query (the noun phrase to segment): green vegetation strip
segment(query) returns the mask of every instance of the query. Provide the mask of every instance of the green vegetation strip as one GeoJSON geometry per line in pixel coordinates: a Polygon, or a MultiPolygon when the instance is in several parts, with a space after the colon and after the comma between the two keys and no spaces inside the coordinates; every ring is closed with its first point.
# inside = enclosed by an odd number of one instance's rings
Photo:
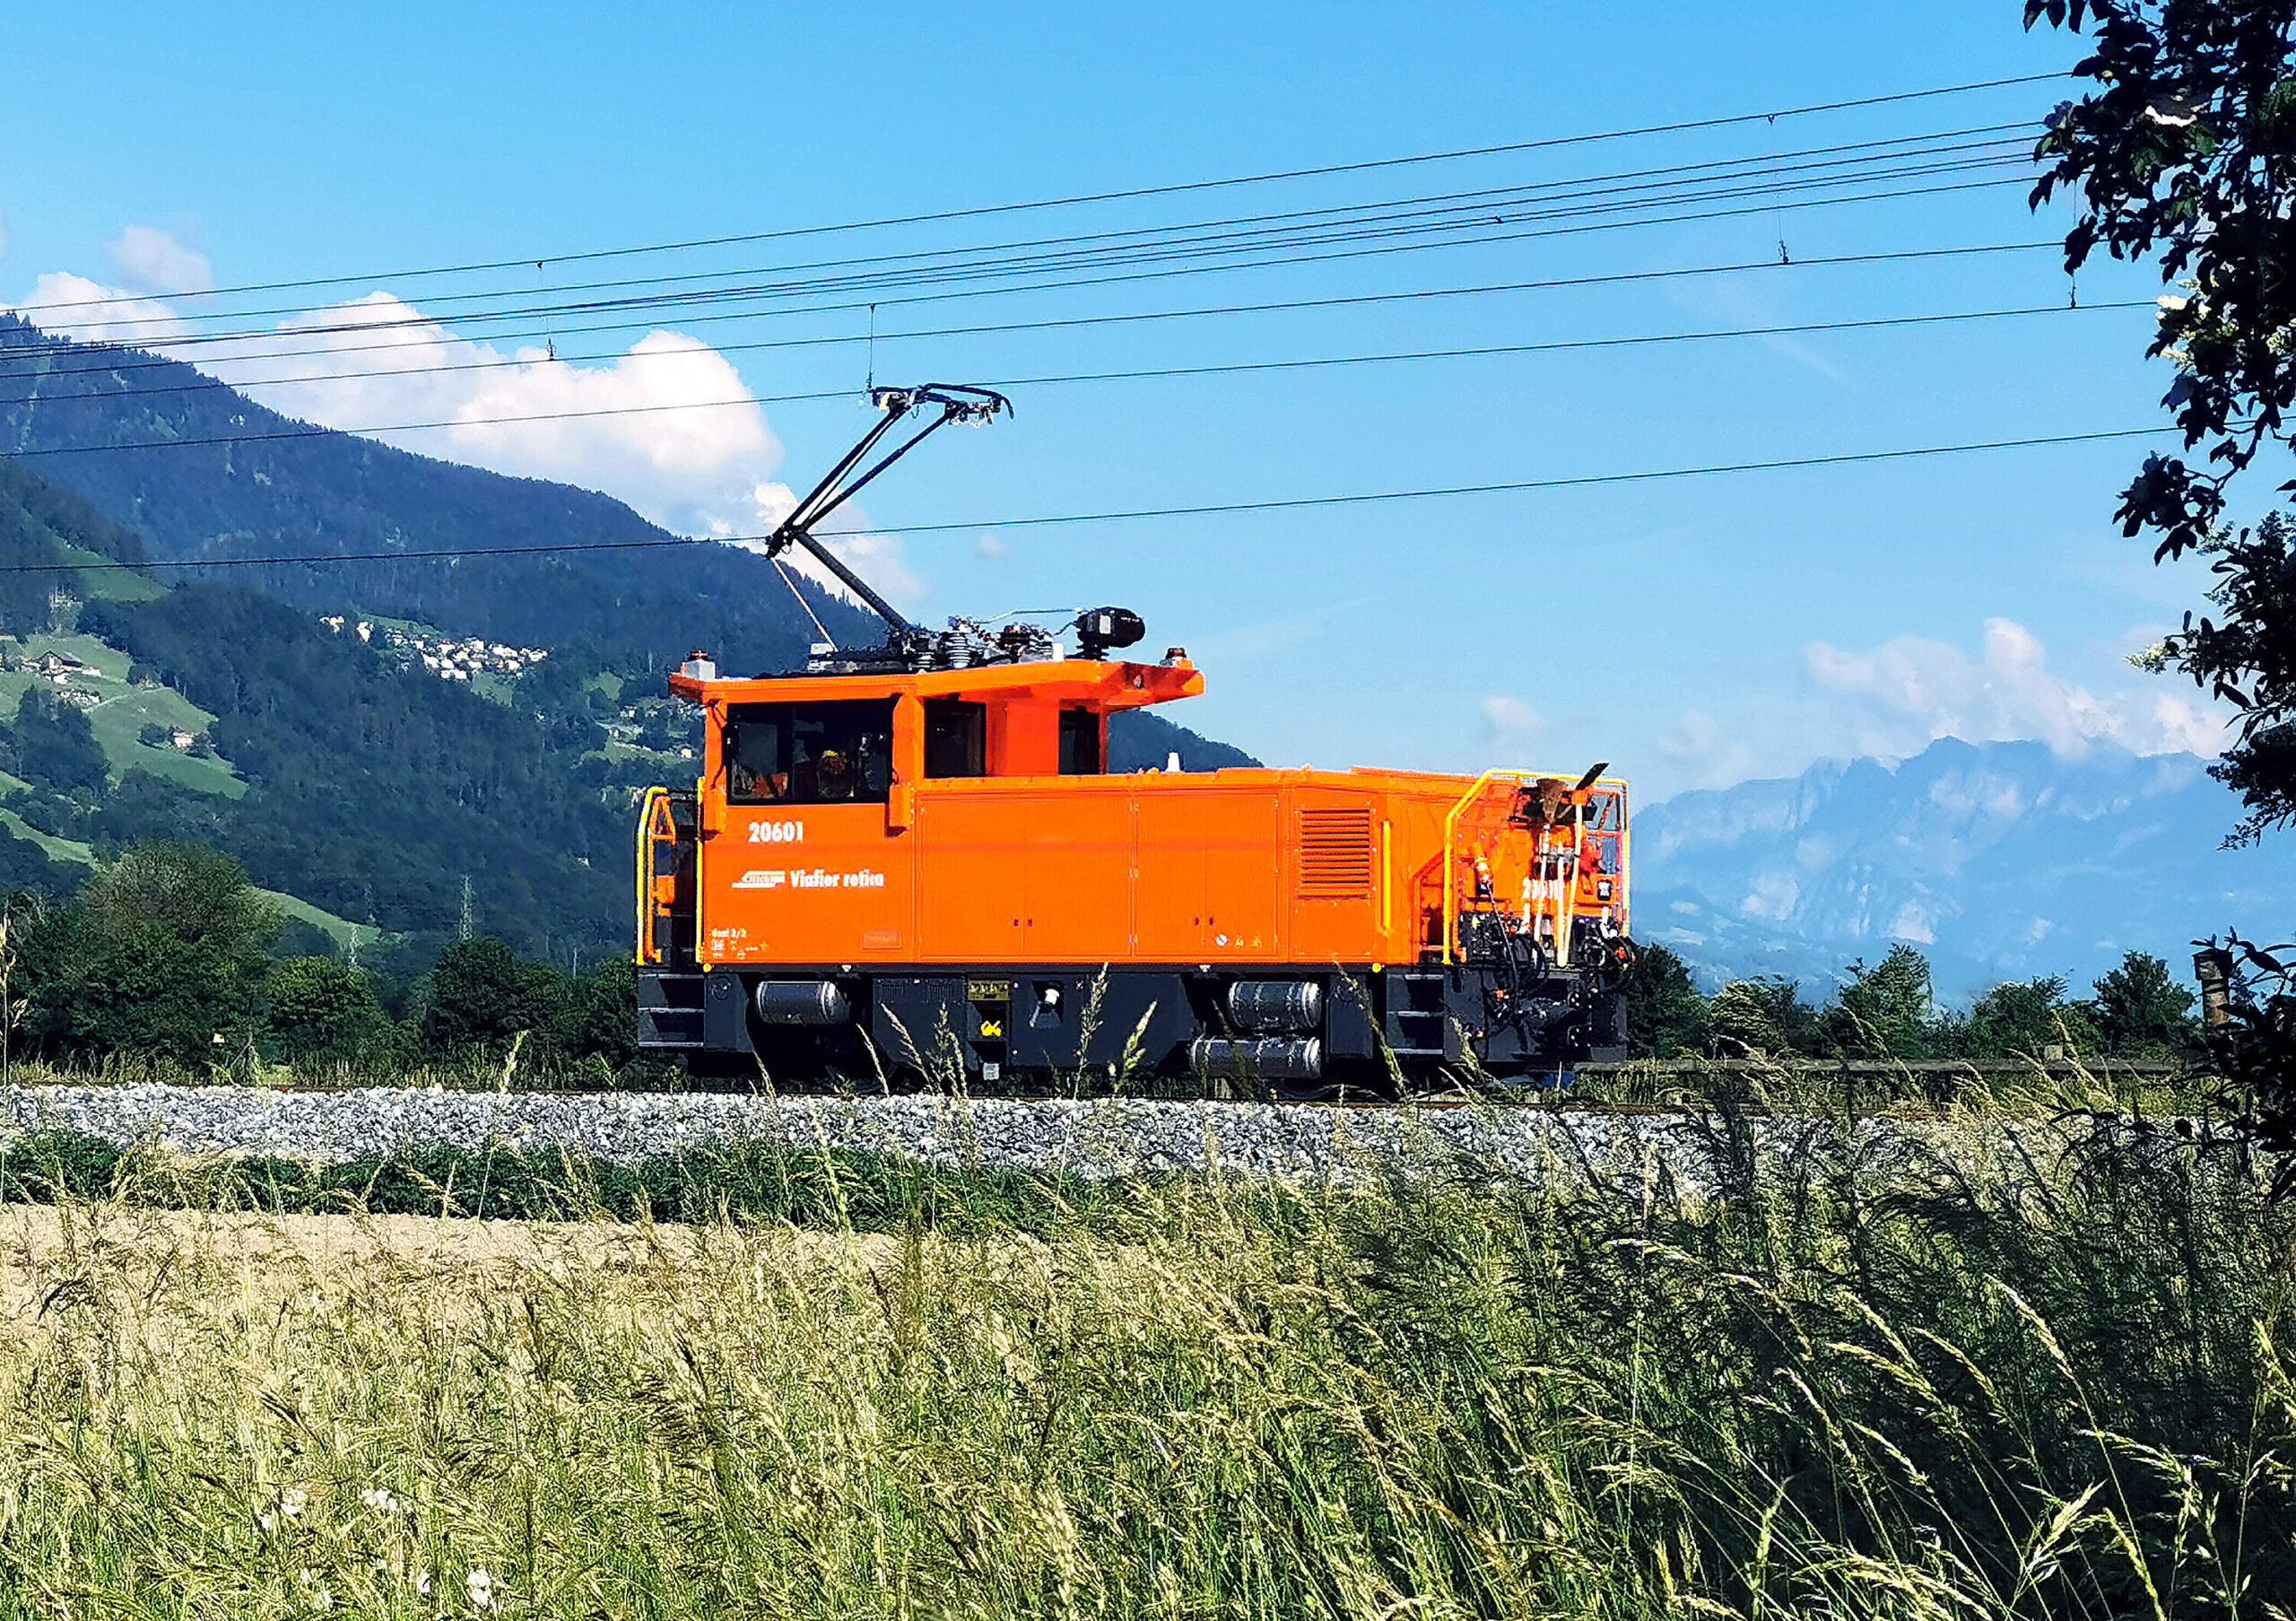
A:
{"type": "Polygon", "coordinates": [[[933,1167],[892,1155],[842,1149],[794,1150],[768,1144],[708,1146],[624,1164],[570,1153],[545,1154],[430,1147],[327,1165],[268,1156],[188,1159],[76,1131],[47,1129],[0,1145],[0,1202],[41,1204],[111,1199],[152,1208],[257,1211],[271,1214],[362,1214],[566,1222],[605,1218],[621,1221],[786,1223],[805,1228],[895,1233],[918,1224],[959,1233],[995,1230],[1045,1236],[1119,1195],[1107,1184],[1067,1175],[933,1167]]]}
{"type": "Polygon", "coordinates": [[[627,1170],[500,1154],[416,1155],[322,1172],[272,1161],[191,1165],[54,1133],[17,1140],[0,1172],[12,1196],[61,1202],[12,1213],[0,1336],[0,1616],[732,1617],[1435,1618],[1839,1617],[1840,1621],[2051,1621],[2070,1617],[2268,1621],[2296,1584],[2296,1381],[2283,1347],[2296,1296],[2296,1207],[2269,1202],[2243,1157],[2126,1120],[2101,1124],[2060,1156],[1875,1160],[1840,1133],[1791,1134],[1761,1153],[1726,1120],[1690,1143],[1683,1178],[1642,1176],[1631,1149],[1540,1186],[1444,1163],[1342,1187],[1192,1176],[1101,1188],[770,1148],[683,1155],[627,1170]],[[250,1234],[246,1223],[161,1220],[126,1200],[248,1208],[752,1216],[672,1229],[597,1223],[396,1246],[389,1233],[250,1234]]]}

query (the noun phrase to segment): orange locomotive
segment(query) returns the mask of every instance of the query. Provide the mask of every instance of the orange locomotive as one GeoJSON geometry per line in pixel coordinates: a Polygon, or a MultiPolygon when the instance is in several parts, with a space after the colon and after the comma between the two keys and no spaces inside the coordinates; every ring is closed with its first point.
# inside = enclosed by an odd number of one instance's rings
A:
{"type": "Polygon", "coordinates": [[[1112,608],[1079,615],[1075,657],[1035,628],[916,630],[810,537],[809,525],[935,427],[1005,408],[987,391],[935,388],[881,393],[885,417],[775,537],[810,549],[888,620],[888,645],[857,654],[822,647],[806,674],[726,680],[698,653],[668,683],[706,717],[701,774],[693,792],[646,795],[638,850],[640,1045],[796,1072],[964,1073],[989,1084],[1056,1076],[1173,1076],[1298,1090],[1426,1081],[1443,1069],[1520,1075],[1622,1048],[1629,851],[1624,785],[1592,771],[1577,780],[1496,771],[1474,778],[1376,770],[1105,773],[1110,715],[1201,693],[1204,677],[1178,649],[1155,664],[1109,658],[1141,637],[1137,617],[1112,608]],[[921,405],[942,415],[841,492],[839,484],[891,424],[921,405]]]}

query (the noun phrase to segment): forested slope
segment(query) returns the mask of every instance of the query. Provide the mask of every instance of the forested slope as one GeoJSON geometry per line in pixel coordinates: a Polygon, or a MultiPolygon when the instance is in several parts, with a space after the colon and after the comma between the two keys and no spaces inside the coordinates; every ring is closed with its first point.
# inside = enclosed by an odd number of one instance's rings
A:
{"type": "Polygon", "coordinates": [[[622,769],[587,755],[604,741],[595,722],[491,702],[465,685],[402,669],[378,650],[325,628],[306,613],[239,588],[185,587],[148,604],[89,604],[83,626],[131,654],[140,666],[215,715],[213,744],[252,785],[239,801],[188,793],[138,773],[129,776],[88,820],[88,831],[112,844],[160,836],[196,836],[242,859],[258,883],[291,893],[340,916],[396,932],[442,931],[458,926],[465,878],[486,928],[530,950],[569,939],[593,950],[620,942],[629,881],[630,786],[654,773],[648,763],[622,769]]]}

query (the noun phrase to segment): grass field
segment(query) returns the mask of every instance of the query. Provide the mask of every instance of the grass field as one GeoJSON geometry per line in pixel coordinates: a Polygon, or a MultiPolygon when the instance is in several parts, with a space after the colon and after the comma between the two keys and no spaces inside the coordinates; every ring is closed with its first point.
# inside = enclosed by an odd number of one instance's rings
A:
{"type": "Polygon", "coordinates": [[[1192,1179],[1092,1187],[764,1150],[600,1182],[593,1167],[525,1163],[564,1222],[522,1224],[360,1214],[420,1207],[474,1167],[402,1163],[319,1182],[274,1166],[230,1174],[52,1139],[12,1151],[0,1218],[0,1614],[93,1616],[1036,1617],[2282,1616],[2296,1586],[2296,1386],[2282,1351],[2296,1218],[2265,1203],[2240,1157],[2117,1120],[2052,1161],[1878,1159],[1820,1129],[1762,1155],[1720,1114],[1692,1176],[1626,1158],[1524,1186],[1458,1161],[1375,1168],[1345,1188],[1192,1179]]]}

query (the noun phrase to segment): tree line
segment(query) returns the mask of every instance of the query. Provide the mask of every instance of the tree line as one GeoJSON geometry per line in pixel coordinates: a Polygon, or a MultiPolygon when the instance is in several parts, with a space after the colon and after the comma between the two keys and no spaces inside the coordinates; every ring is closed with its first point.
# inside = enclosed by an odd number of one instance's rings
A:
{"type": "Polygon", "coordinates": [[[426,963],[402,947],[368,965],[332,953],[308,925],[292,924],[250,884],[245,868],[230,856],[195,842],[171,841],[136,845],[95,872],[65,900],[20,890],[8,899],[0,926],[0,1015],[11,1064],[34,1059],[82,1066],[119,1055],[143,1055],[196,1075],[252,1079],[265,1066],[346,1069],[381,1078],[428,1065],[516,1068],[519,1074],[602,1085],[646,1080],[651,1072],[634,1047],[634,969],[627,959],[609,959],[584,974],[520,957],[500,938],[453,939],[426,963]]]}
{"type": "Polygon", "coordinates": [[[2088,998],[2074,998],[2064,978],[2048,977],[1996,984],[1964,1011],[1941,1006],[1935,997],[1930,966],[1919,950],[1900,943],[1876,963],[1853,963],[1847,983],[1822,1005],[1806,1001],[1796,980],[1771,975],[1729,981],[1709,997],[1700,992],[1687,963],[1663,946],[1646,946],[1627,991],[1630,1049],[1635,1057],[1809,1058],[1881,1060],[2011,1059],[2051,1056],[2184,1061],[2200,1057],[2204,1047],[2194,993],[2179,984],[2162,958],[2134,950],[2094,983],[2088,998]]]}

